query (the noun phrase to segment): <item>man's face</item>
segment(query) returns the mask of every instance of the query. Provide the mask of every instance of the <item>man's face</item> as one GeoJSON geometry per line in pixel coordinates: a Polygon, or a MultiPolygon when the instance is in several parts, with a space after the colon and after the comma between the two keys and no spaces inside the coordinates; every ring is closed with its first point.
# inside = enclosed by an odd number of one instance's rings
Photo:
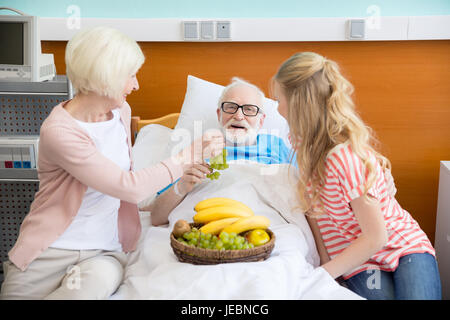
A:
{"type": "Polygon", "coordinates": [[[217,110],[218,119],[228,143],[238,145],[250,145],[255,143],[258,130],[260,129],[264,122],[265,114],[263,114],[261,109],[262,105],[261,97],[255,89],[245,85],[239,85],[228,90],[224,97],[223,101],[229,102],[233,102],[239,105],[246,105],[246,104],[259,106],[261,108],[256,116],[250,116],[244,115],[242,108],[239,108],[236,113],[232,114],[223,112],[220,107],[217,110]]]}

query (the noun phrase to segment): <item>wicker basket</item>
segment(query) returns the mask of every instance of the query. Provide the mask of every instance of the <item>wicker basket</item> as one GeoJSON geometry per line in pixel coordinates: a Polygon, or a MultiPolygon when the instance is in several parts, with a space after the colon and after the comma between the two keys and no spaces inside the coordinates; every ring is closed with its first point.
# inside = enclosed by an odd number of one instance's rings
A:
{"type": "MultiPolygon", "coordinates": [[[[269,241],[263,245],[248,249],[238,250],[220,250],[200,248],[184,244],[177,240],[171,232],[170,243],[173,250],[179,261],[202,265],[207,265],[224,263],[245,262],[250,262],[263,261],[269,257],[274,247],[275,241],[275,234],[269,229],[266,230],[270,237],[269,241]]],[[[197,225],[191,224],[191,226],[199,226],[197,225]]]]}

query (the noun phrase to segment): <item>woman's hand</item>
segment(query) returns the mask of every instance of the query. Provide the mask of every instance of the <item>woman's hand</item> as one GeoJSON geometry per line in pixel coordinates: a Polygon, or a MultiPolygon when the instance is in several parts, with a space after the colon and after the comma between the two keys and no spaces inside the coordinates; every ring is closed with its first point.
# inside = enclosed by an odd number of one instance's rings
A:
{"type": "Polygon", "coordinates": [[[205,159],[211,158],[220,154],[225,146],[224,135],[218,130],[209,130],[200,138],[193,141],[191,145],[179,153],[177,157],[183,166],[183,171],[185,171],[193,164],[203,164],[205,159]]]}
{"type": "Polygon", "coordinates": [[[178,182],[178,189],[181,194],[184,195],[190,192],[196,185],[200,183],[205,179],[206,175],[210,173],[211,169],[208,164],[204,163],[205,164],[194,164],[190,166],[185,170],[183,175],[178,182]]]}

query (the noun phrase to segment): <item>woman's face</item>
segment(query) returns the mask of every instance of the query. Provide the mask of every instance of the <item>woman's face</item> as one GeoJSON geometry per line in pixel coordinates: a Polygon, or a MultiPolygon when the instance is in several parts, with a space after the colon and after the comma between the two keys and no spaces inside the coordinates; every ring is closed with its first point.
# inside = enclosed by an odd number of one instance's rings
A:
{"type": "Polygon", "coordinates": [[[278,112],[279,112],[281,116],[287,120],[288,112],[288,103],[283,90],[277,81],[274,81],[274,85],[273,89],[274,99],[279,102],[278,103],[278,112]]]}
{"type": "Polygon", "coordinates": [[[136,74],[133,74],[128,78],[124,89],[122,93],[121,100],[119,104],[120,105],[121,105],[126,101],[127,95],[128,95],[133,92],[131,91],[135,91],[139,90],[139,82],[138,82],[136,74]]]}

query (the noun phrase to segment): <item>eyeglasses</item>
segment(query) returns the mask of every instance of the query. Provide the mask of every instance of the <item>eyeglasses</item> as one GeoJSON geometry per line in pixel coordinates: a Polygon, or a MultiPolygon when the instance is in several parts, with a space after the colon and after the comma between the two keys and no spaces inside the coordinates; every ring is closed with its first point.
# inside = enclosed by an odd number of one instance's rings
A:
{"type": "Polygon", "coordinates": [[[233,102],[222,102],[221,107],[222,111],[229,114],[234,114],[239,110],[237,109],[242,108],[242,111],[245,116],[256,116],[260,110],[258,106],[250,104],[239,105],[233,102]]]}

